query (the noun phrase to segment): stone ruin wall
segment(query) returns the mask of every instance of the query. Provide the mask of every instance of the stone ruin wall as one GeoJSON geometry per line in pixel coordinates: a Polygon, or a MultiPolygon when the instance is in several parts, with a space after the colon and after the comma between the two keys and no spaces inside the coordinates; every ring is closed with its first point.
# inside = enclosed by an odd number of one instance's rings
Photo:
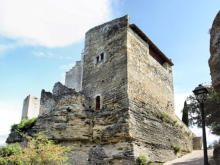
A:
{"type": "Polygon", "coordinates": [[[69,163],[80,165],[101,163],[102,164],[112,164],[133,165],[134,160],[132,144],[129,136],[128,135],[128,125],[126,120],[128,115],[127,110],[104,110],[96,112],[89,108],[89,99],[85,97],[82,93],[75,92],[59,83],[56,83],[53,90],[53,93],[48,92],[42,95],[42,99],[45,101],[43,106],[47,108],[47,112],[39,116],[35,125],[32,129],[32,133],[45,132],[48,137],[57,141],[64,145],[74,145],[74,146],[69,156],[69,163]],[[50,102],[52,98],[55,102],[50,102]]]}
{"type": "Polygon", "coordinates": [[[69,88],[76,89],[76,91],[81,91],[82,87],[82,71],[83,73],[82,68],[83,70],[82,62],[80,61],[76,61],[76,63],[74,67],[72,67],[72,69],[70,71],[66,72],[65,79],[65,85],[69,88]]]}
{"type": "Polygon", "coordinates": [[[30,95],[29,95],[24,99],[23,103],[22,114],[22,119],[30,119],[36,117],[34,118],[38,117],[39,113],[40,105],[40,99],[34,96],[30,95]]]}

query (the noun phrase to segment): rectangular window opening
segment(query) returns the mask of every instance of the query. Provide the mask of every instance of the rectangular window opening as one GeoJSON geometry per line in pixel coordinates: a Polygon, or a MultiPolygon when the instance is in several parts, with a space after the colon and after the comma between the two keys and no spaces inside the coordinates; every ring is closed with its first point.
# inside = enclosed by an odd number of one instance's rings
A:
{"type": "Polygon", "coordinates": [[[97,56],[96,59],[96,63],[99,63],[99,56],[97,56]]]}
{"type": "Polygon", "coordinates": [[[104,53],[101,53],[101,61],[104,60],[104,53]]]}

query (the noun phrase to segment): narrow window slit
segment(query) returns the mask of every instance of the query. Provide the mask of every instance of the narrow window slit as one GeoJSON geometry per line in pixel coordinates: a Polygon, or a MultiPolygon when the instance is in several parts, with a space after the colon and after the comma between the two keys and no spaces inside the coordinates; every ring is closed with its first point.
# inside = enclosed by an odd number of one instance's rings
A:
{"type": "Polygon", "coordinates": [[[100,110],[100,96],[97,96],[96,99],[96,110],[100,110]]]}
{"type": "Polygon", "coordinates": [[[104,59],[104,53],[101,53],[101,61],[105,60],[104,59]]]}

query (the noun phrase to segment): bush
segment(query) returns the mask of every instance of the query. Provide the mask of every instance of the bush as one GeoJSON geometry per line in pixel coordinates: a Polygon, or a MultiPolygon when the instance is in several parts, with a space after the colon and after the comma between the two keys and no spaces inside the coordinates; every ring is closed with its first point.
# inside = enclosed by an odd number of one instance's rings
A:
{"type": "Polygon", "coordinates": [[[7,146],[1,146],[0,149],[0,157],[4,157],[20,153],[22,150],[22,149],[18,143],[14,143],[16,144],[5,145],[7,146]]]}
{"type": "Polygon", "coordinates": [[[12,131],[25,132],[32,127],[33,127],[34,123],[35,125],[36,119],[37,118],[33,118],[31,119],[22,119],[22,121],[18,124],[16,124],[12,125],[11,130],[12,131]]]}
{"type": "Polygon", "coordinates": [[[164,122],[170,122],[169,116],[165,113],[162,113],[161,116],[161,120],[164,122]]]}
{"type": "Polygon", "coordinates": [[[70,148],[69,147],[65,147],[54,143],[52,140],[48,140],[44,135],[40,134],[35,138],[27,137],[28,141],[29,139],[27,146],[23,148],[21,147],[17,144],[10,144],[4,147],[1,147],[0,152],[1,153],[0,158],[0,164],[3,165],[22,165],[43,164],[54,164],[52,165],[64,164],[67,159],[67,155],[70,150],[70,148]]]}
{"type": "Polygon", "coordinates": [[[136,160],[136,164],[139,165],[145,165],[147,162],[148,161],[146,157],[142,155],[140,155],[136,160]]]}

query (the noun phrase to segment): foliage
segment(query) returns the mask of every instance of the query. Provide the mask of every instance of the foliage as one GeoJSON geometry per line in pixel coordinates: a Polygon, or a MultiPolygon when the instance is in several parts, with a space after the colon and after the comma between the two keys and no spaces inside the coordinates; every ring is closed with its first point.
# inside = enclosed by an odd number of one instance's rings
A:
{"type": "MultiPolygon", "coordinates": [[[[206,119],[206,126],[210,127],[211,130],[213,134],[220,135],[220,112],[219,114],[220,106],[220,94],[216,93],[212,87],[208,87],[209,94],[207,99],[204,104],[204,107],[206,119]]],[[[201,114],[199,107],[199,105],[194,95],[188,96],[187,101],[190,102],[186,105],[190,108],[188,109],[189,113],[189,124],[192,125],[196,125],[199,127],[203,126],[202,125],[202,121],[201,114]]]]}
{"type": "Polygon", "coordinates": [[[183,112],[182,119],[183,122],[188,128],[189,124],[188,111],[188,109],[189,109],[185,100],[184,105],[184,107],[182,111],[183,112]]]}
{"type": "Polygon", "coordinates": [[[145,165],[148,161],[146,156],[142,155],[141,154],[138,158],[137,156],[136,163],[138,165],[145,165]]]}
{"type": "Polygon", "coordinates": [[[161,118],[161,120],[165,122],[169,122],[170,120],[167,114],[166,113],[162,113],[161,118]]]}
{"type": "Polygon", "coordinates": [[[76,88],[73,88],[73,91],[76,92],[77,92],[76,88]]]}
{"type": "Polygon", "coordinates": [[[175,145],[171,145],[171,146],[173,149],[175,154],[176,154],[180,152],[181,152],[181,148],[180,147],[175,145]]]}
{"type": "Polygon", "coordinates": [[[33,118],[31,119],[22,119],[22,121],[18,124],[16,124],[12,125],[11,130],[12,131],[25,132],[32,127],[33,127],[34,123],[35,125],[36,119],[37,118],[33,118]]]}
{"type": "Polygon", "coordinates": [[[0,146],[0,157],[4,157],[20,153],[22,150],[22,149],[18,143],[13,143],[15,144],[12,144],[4,146],[0,146]]]}
{"type": "Polygon", "coordinates": [[[62,164],[67,160],[67,155],[70,149],[69,147],[59,146],[61,145],[56,144],[51,140],[50,140],[40,133],[39,135],[34,138],[30,137],[26,137],[28,138],[28,142],[26,146],[22,148],[17,144],[11,144],[4,146],[6,147],[1,147],[0,154],[1,152],[0,164],[3,165],[23,165],[44,164],[51,164],[55,165],[62,164]]]}

